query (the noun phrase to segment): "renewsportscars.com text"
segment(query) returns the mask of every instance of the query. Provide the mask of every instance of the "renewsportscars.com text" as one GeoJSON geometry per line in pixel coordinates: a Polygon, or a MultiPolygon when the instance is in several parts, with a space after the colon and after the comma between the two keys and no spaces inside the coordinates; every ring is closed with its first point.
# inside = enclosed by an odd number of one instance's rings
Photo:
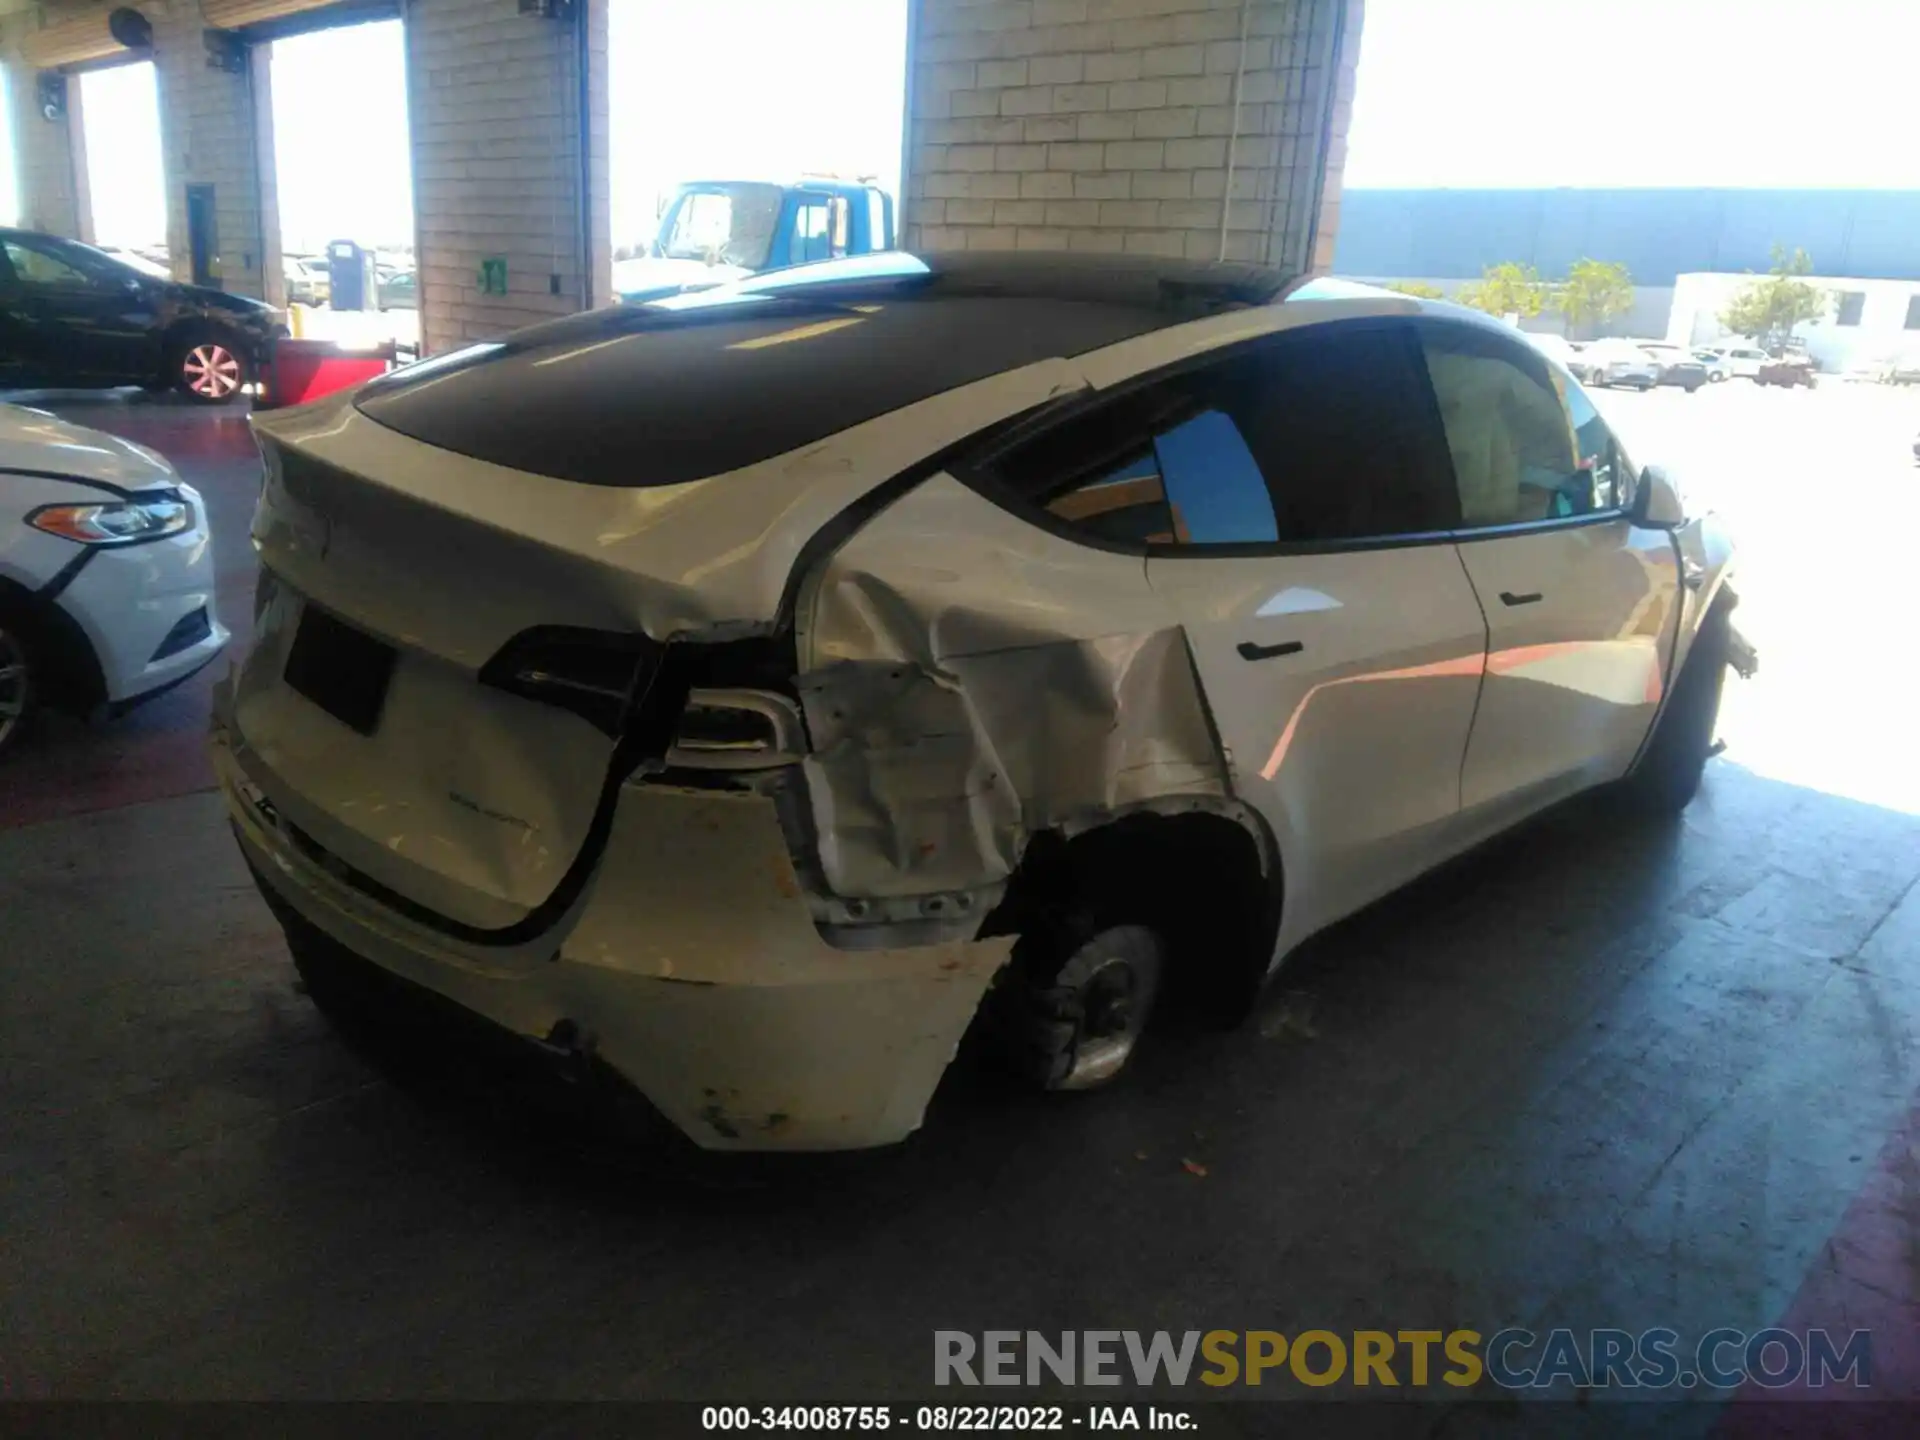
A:
{"type": "Polygon", "coordinates": [[[1305,1330],[1290,1335],[1270,1330],[1037,1332],[1008,1330],[934,1332],[934,1382],[941,1386],[1233,1386],[1473,1387],[1484,1379],[1506,1390],[1571,1385],[1584,1389],[1731,1388],[1750,1383],[1769,1389],[1797,1384],[1867,1388],[1872,1384],[1871,1332],[1792,1331],[1776,1327],[1750,1333],[1729,1327],[1708,1331],[1687,1348],[1676,1330],[1556,1329],[1540,1334],[1512,1327],[1486,1336],[1475,1330],[1305,1330]]]}

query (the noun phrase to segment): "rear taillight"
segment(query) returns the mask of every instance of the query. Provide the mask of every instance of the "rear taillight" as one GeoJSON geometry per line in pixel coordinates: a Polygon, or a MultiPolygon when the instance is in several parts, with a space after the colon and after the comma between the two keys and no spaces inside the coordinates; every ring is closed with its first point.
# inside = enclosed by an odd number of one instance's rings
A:
{"type": "Polygon", "coordinates": [[[648,678],[657,670],[662,648],[644,636],[562,627],[537,627],[517,635],[480,670],[481,682],[537,702],[574,712],[610,736],[620,736],[631,706],[648,678]]]}

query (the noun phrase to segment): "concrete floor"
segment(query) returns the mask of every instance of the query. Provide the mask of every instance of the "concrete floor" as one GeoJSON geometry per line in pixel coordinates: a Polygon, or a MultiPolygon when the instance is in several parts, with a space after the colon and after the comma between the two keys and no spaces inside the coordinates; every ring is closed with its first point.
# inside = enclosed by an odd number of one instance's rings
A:
{"type": "MultiPolygon", "coordinates": [[[[1606,398],[1638,460],[1673,460],[1694,492],[1731,512],[1753,547],[1743,621],[1764,652],[1761,678],[1730,690],[1724,756],[1679,826],[1627,830],[1575,809],[1426,882],[1310,945],[1239,1033],[1167,1036],[1114,1092],[1042,1100],[957,1069],[917,1141],[890,1155],[714,1188],[690,1184],[557,1112],[538,1086],[489,1084],[456,1054],[376,1067],[337,1040],[305,1000],[227,834],[199,752],[205,685],[179,691],[114,727],[60,726],[0,774],[0,1114],[0,1390],[20,1397],[854,1398],[927,1395],[934,1328],[1137,1329],[1670,1326],[1690,1338],[1715,1325],[1873,1328],[1877,1395],[1920,1395],[1920,780],[1912,755],[1910,536],[1920,532],[1920,475],[1907,450],[1920,405],[1887,391],[1760,392],[1743,386],[1606,398]]],[[[255,472],[235,418],[150,404],[71,404],[67,413],[159,447],[209,496],[228,622],[244,624],[251,587],[245,530],[255,472]]],[[[1664,1429],[1727,1427],[1704,1403],[1664,1429]]]]}

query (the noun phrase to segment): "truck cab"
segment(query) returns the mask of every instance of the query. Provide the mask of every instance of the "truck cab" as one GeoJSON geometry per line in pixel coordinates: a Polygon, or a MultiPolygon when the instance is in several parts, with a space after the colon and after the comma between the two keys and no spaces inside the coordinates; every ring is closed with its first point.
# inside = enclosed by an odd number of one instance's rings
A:
{"type": "Polygon", "coordinates": [[[874,185],[823,177],[787,185],[745,181],[696,181],[679,186],[665,205],[657,234],[646,255],[614,264],[614,288],[623,300],[642,301],[688,289],[729,282],[761,271],[891,249],[895,240],[893,199],[874,185]]]}

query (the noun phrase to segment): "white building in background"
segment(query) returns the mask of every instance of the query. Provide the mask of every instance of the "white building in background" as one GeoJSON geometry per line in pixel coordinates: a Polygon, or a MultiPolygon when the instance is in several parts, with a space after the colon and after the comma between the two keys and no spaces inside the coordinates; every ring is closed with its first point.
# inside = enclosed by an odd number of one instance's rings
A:
{"type": "MultiPolygon", "coordinates": [[[[1879,367],[1893,361],[1920,361],[1920,281],[1821,277],[1809,276],[1807,282],[1833,297],[1826,319],[1798,326],[1795,331],[1820,369],[1835,372],[1879,367]]],[[[1666,334],[1668,342],[1691,346],[1730,338],[1719,317],[1742,288],[1758,277],[1749,274],[1689,273],[1676,276],[1666,334]]]]}

